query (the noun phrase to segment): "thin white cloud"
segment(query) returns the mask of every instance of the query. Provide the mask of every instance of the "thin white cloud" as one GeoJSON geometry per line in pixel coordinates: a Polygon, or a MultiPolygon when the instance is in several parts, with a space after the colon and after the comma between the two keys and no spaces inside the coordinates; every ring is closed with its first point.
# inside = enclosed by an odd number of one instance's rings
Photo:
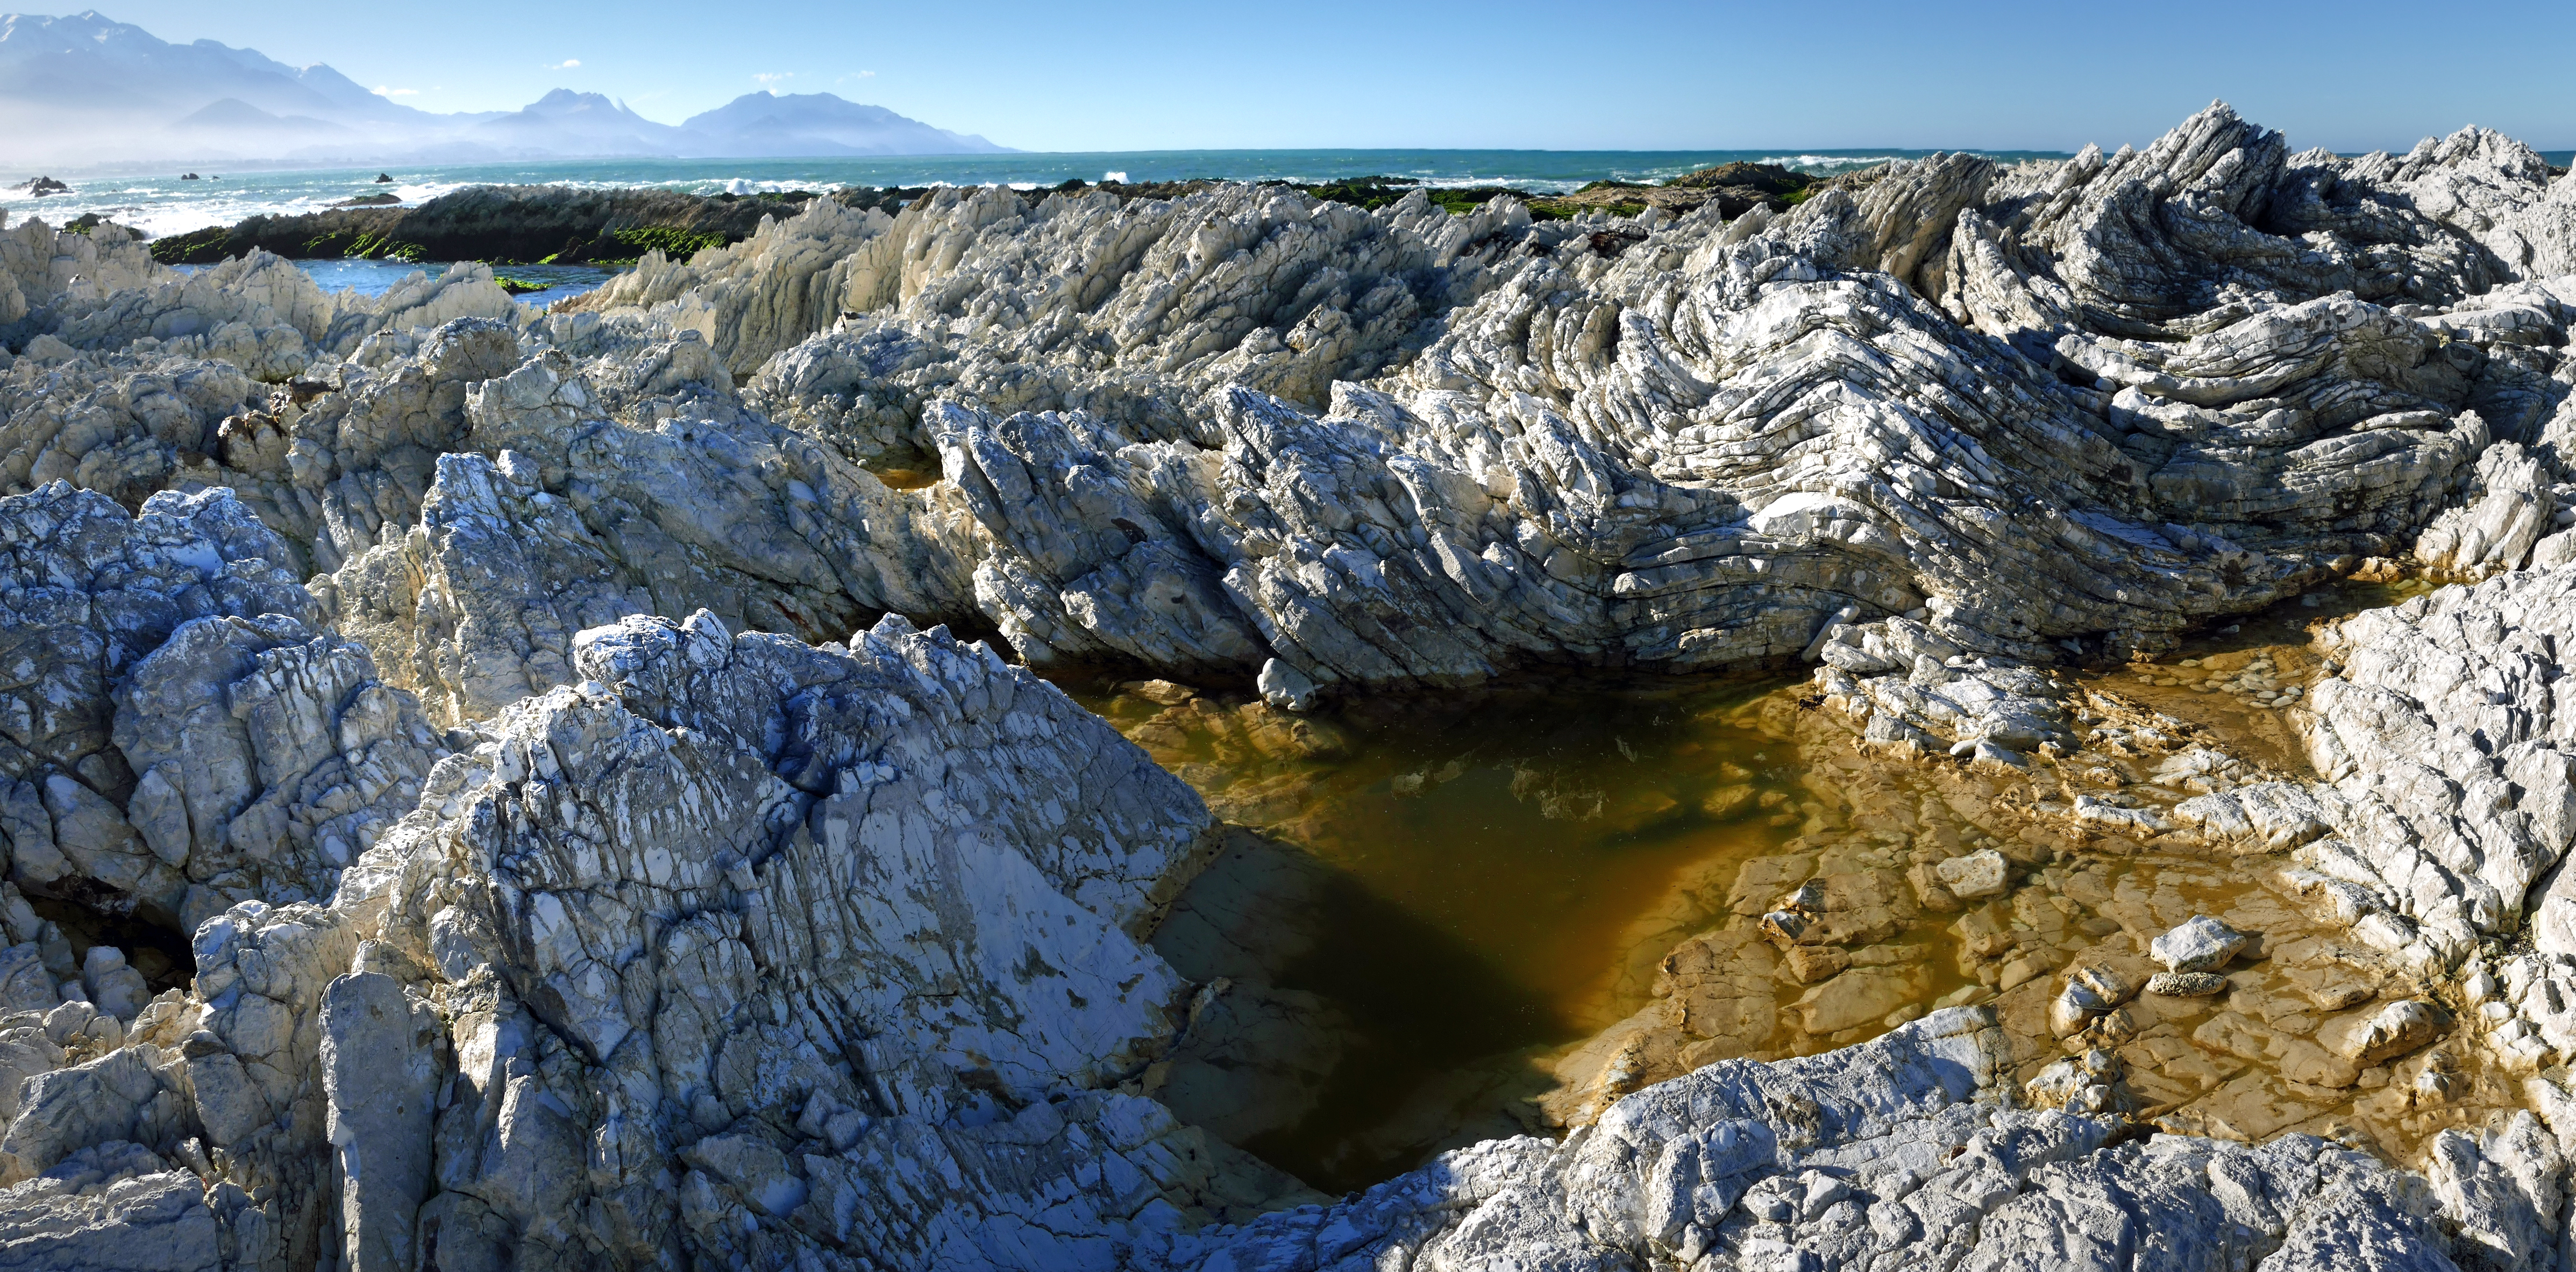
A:
{"type": "Polygon", "coordinates": [[[870,79],[876,77],[876,72],[872,70],[862,70],[852,74],[842,75],[835,80],[836,83],[845,83],[855,80],[870,79]]]}
{"type": "Polygon", "coordinates": [[[409,88],[393,88],[385,86],[378,86],[371,91],[376,95],[383,96],[389,98],[395,98],[419,95],[421,90],[409,88]]]}
{"type": "Polygon", "coordinates": [[[573,69],[579,68],[583,65],[579,59],[568,59],[560,63],[548,65],[544,69],[554,70],[573,69]]]}
{"type": "Polygon", "coordinates": [[[795,77],[795,72],[787,72],[783,73],[755,73],[752,77],[755,81],[765,85],[772,84],[795,77]]]}

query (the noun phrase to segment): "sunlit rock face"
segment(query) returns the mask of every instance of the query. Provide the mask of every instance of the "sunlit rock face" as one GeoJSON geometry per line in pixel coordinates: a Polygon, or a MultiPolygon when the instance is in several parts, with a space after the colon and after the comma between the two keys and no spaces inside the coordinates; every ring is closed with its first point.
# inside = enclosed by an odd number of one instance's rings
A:
{"type": "MultiPolygon", "coordinates": [[[[1831,615],[1872,620],[1917,610],[1955,646],[2031,658],[2065,638],[2155,650],[2192,621],[2294,594],[2350,557],[2401,555],[2465,484],[2513,485],[2478,462],[2497,442],[2535,443],[2560,397],[2551,347],[2566,319],[2546,261],[2486,245],[2506,216],[2551,221],[2546,169],[2514,142],[2468,133],[2396,163],[2289,154],[2281,137],[2214,107],[2145,151],[2009,170],[1965,157],[1900,165],[1856,193],[1830,190],[1783,216],[1530,224],[1500,208],[1463,220],[1410,204],[1373,219],[1283,192],[1222,192],[1149,207],[1097,194],[1027,203],[997,191],[943,196],[892,224],[778,226],[775,242],[643,271],[584,304],[719,327],[670,288],[837,287],[839,320],[760,367],[748,400],[867,466],[939,470],[973,513],[972,604],[1034,662],[1129,657],[1166,670],[1281,666],[1318,686],[1454,686],[1539,662],[1696,669],[1801,653],[1831,615]],[[818,235],[849,243],[830,276],[762,262],[818,235]]],[[[2490,532],[2450,554],[2473,566],[2528,546],[2490,532]]]]}
{"type": "MultiPolygon", "coordinates": [[[[644,265],[563,312],[526,312],[472,268],[355,300],[262,253],[183,278],[116,230],[0,229],[0,1069],[0,1246],[31,1268],[1874,1267],[2165,1257],[2182,1267],[2555,1266],[2565,1233],[2571,923],[2560,866],[2571,832],[2555,684],[2576,561],[2565,344],[2576,284],[2576,195],[2521,144],[2474,128],[2400,156],[2309,153],[2215,105],[2144,150],[2008,168],[1968,155],[1899,163],[1787,210],[1539,221],[1508,197],[1455,216],[1419,197],[1373,213],[1271,187],[1224,186],[1172,200],[945,189],[894,216],[822,199],[735,246],[644,265]],[[1568,668],[1702,673],[1814,663],[1801,746],[1925,774],[1915,808],[1982,791],[2072,858],[1953,840],[1870,856],[1820,814],[1805,846],[1850,868],[1740,873],[1718,918],[1658,964],[1654,1011],[1565,1061],[1561,1139],[1495,1138],[1333,1202],[1152,1099],[1258,999],[1177,973],[1150,938],[1222,840],[1201,796],[1032,670],[1103,666],[1231,687],[1278,746],[1322,747],[1297,713],[1568,668]],[[2172,650],[2186,634],[2358,572],[2476,583],[2340,620],[2314,646],[2181,678],[2276,711],[2311,771],[2234,755],[2076,673],[2172,650]],[[2394,1165],[2302,1133],[2276,1108],[2351,1090],[2407,1113],[2416,1155],[2394,1165]],[[1785,973],[1812,1056],[1748,1061],[1763,987],[1785,973]],[[2288,1102],[2189,1090],[2191,1049],[2233,1055],[2288,1102]],[[2531,1075],[2521,1110],[2468,1126],[2444,1102],[2498,1074],[2531,1075]],[[1960,992],[1885,953],[1914,926],[1959,943],[1960,992]],[[2231,909],[2136,884],[2212,874],[2267,872],[2231,909]],[[2218,1023],[2168,1037],[2146,1017],[2200,1001],[2218,1023]]],[[[1728,816],[1766,793],[1742,783],[1693,795],[1728,816]]]]}

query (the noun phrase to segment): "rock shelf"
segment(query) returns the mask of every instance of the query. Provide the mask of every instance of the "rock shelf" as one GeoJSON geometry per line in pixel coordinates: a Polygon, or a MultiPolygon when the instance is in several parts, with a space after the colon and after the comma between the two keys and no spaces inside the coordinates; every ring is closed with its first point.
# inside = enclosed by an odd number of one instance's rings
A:
{"type": "MultiPolygon", "coordinates": [[[[2575,187],[2511,138],[2473,128],[2393,156],[2310,152],[2216,104],[2146,148],[2019,166],[1937,155],[1796,202],[1539,220],[1508,196],[1455,213],[1417,192],[1371,210],[1281,187],[936,191],[893,207],[821,198],[539,314],[470,265],[369,298],[329,295],[263,249],[181,276],[115,226],[0,225],[0,1037],[0,1258],[58,1268],[1695,1268],[2023,1266],[2554,1268],[2565,1261],[2576,1053],[2576,775],[2558,686],[2575,621],[2575,187]],[[1257,1155],[1266,1113],[1209,1076],[1256,1055],[1295,1081],[1319,1026],[1221,968],[1249,842],[1291,867],[1326,858],[1334,765],[1367,756],[1367,719],[1576,674],[1756,682],[1700,726],[1781,741],[1797,772],[1706,770],[1665,790],[1531,772],[1502,795],[1543,814],[1745,828],[1732,849],[1660,866],[1584,989],[1599,1012],[1481,1107],[1508,1120],[1335,1201],[1257,1155]],[[1108,672],[1107,721],[1056,688],[1108,672]],[[1287,766],[1245,782],[1228,753],[1287,766]]],[[[1395,800],[1448,781],[1446,760],[1370,776],[1395,800]]],[[[1465,1139],[1461,1116],[1397,1148],[1465,1139]]]]}

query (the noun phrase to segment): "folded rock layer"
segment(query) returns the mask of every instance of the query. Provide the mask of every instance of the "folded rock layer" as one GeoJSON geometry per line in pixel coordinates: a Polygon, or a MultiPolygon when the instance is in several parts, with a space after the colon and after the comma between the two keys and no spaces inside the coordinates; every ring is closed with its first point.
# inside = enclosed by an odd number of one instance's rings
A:
{"type": "MultiPolygon", "coordinates": [[[[2473,583],[2347,621],[2296,719],[2318,780],[2240,781],[2216,751],[2174,755],[2176,803],[2073,797],[2076,824],[2293,859],[2297,884],[2358,939],[2440,993],[2340,1018],[2313,1071],[2348,1077],[2452,1030],[2528,1074],[2576,1054],[2557,664],[2576,560],[2567,338],[2576,286],[2576,194],[2520,143],[2474,128],[2399,156],[2307,153],[2216,104],[2145,149],[2007,168],[1967,154],[1908,161],[1791,206],[1535,222],[1508,197],[1455,216],[1417,194],[1374,213],[1279,187],[1214,185],[1170,199],[941,189],[896,213],[821,198],[683,263],[658,254],[561,313],[523,311],[473,266],[353,298],[260,251],[181,276],[116,229],[0,228],[0,937],[0,1264],[67,1268],[1268,1267],[2561,1266],[2575,1102],[2535,1075],[2528,1114],[2431,1135],[2417,1172],[2300,1135],[2257,1146],[2133,1131],[2098,1026],[2145,978],[2078,968],[2047,1008],[2069,1051],[2023,1088],[2013,1042],[1985,1008],[1940,1010],[1857,1047],[1771,1065],[1729,1060],[1602,1098],[1565,1140],[1491,1140],[1334,1203],[1156,1104],[1146,1075],[1214,1004],[1145,942],[1216,842],[1200,796],[1030,670],[1115,665],[1254,687],[1282,710],[1568,667],[1697,672],[1819,661],[1816,699],[1882,752],[2011,775],[2115,741],[2054,665],[2158,654],[2190,629],[2394,557],[2473,583]],[[194,963],[151,982],[90,920],[184,933],[194,963]]],[[[1954,902],[2009,889],[1999,855],[1913,885],[1954,902]]],[[[1824,885],[1759,917],[1791,944],[1836,913],[1824,885]]],[[[1818,996],[1816,1028],[1881,1027],[1818,996]]]]}

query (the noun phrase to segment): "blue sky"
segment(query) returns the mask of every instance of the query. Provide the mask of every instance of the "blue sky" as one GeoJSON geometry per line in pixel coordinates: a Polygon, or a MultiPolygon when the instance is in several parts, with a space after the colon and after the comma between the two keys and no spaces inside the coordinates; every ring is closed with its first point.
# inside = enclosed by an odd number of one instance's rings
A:
{"type": "Polygon", "coordinates": [[[211,38],[298,65],[318,61],[430,111],[514,108],[557,86],[607,93],[666,123],[758,89],[835,93],[1019,148],[1056,150],[1406,146],[1661,149],[1890,146],[2070,149],[2087,142],[2142,143],[2216,97],[2305,146],[2393,148],[2476,121],[2548,149],[2576,147],[2576,0],[2455,7],[2417,3],[1917,4],[1407,3],[971,3],[886,5],[638,0],[610,8],[485,0],[402,6],[271,0],[256,6],[137,0],[100,10],[174,41],[211,38]]]}

